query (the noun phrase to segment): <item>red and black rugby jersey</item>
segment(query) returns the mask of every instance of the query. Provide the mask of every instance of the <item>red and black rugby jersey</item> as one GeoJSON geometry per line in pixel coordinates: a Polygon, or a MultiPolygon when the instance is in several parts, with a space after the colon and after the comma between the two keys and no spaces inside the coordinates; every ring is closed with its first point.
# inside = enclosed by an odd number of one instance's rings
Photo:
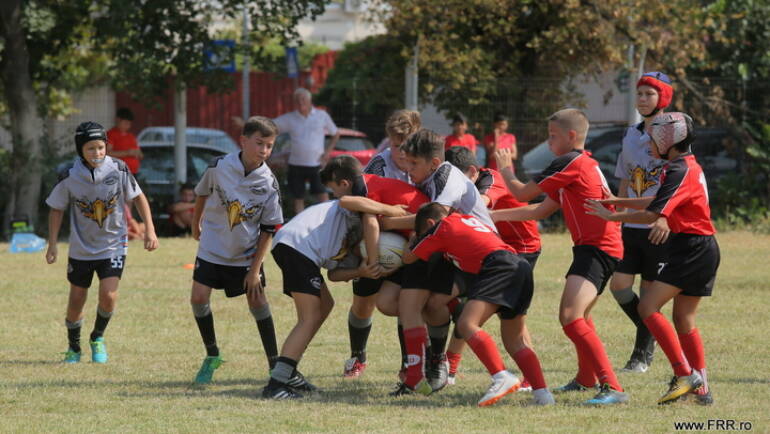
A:
{"type": "MultiPolygon", "coordinates": [[[[411,213],[416,213],[423,204],[430,202],[429,198],[414,186],[399,180],[370,174],[364,174],[354,181],[352,195],[365,197],[387,205],[407,205],[407,210],[411,213]]],[[[398,232],[407,237],[409,237],[411,230],[399,230],[398,232]]]]}
{"type": "Polygon", "coordinates": [[[646,209],[666,217],[671,231],[675,233],[684,233],[700,235],[712,235],[716,232],[711,220],[706,180],[701,167],[692,153],[686,153],[664,165],[659,188],[653,201],[646,209]]]}
{"type": "MultiPolygon", "coordinates": [[[[534,253],[541,250],[541,242],[537,222],[533,220],[526,221],[500,221],[495,223],[501,238],[507,243],[518,253],[534,253]]],[[[528,205],[527,203],[518,201],[509,191],[501,174],[495,170],[481,168],[475,184],[480,194],[485,195],[490,199],[488,208],[493,210],[500,209],[516,208],[528,205]]]]}
{"type": "Polygon", "coordinates": [[[453,213],[439,222],[421,237],[412,249],[413,253],[421,259],[427,261],[434,252],[444,252],[454,264],[463,271],[475,274],[479,274],[484,258],[495,251],[507,250],[516,253],[513,249],[496,234],[494,230],[473,216],[453,213]]]}
{"type": "Polygon", "coordinates": [[[587,199],[601,200],[609,197],[609,189],[597,161],[593,159],[587,151],[577,149],[556,158],[541,174],[535,176],[534,180],[543,191],[552,199],[560,203],[566,224],[571,233],[572,238],[575,245],[593,245],[613,257],[618,258],[623,258],[623,248],[620,229],[620,223],[607,221],[599,217],[586,214],[585,203],[587,199]]]}

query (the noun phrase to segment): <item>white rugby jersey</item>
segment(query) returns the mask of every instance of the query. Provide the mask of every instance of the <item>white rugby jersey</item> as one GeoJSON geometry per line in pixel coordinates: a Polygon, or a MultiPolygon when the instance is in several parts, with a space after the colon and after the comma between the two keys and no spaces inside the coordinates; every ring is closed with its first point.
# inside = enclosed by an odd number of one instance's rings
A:
{"type": "MultiPolygon", "coordinates": [[[[629,184],[627,190],[628,197],[633,198],[655,196],[660,186],[660,177],[665,160],[653,158],[650,148],[650,138],[644,130],[644,122],[635,125],[629,126],[624,133],[621,152],[619,153],[615,172],[615,176],[621,179],[629,179],[629,184]]],[[[648,228],[647,224],[638,224],[624,223],[626,227],[641,228],[648,228]]]]}
{"type": "Polygon", "coordinates": [[[362,228],[359,214],[347,210],[339,206],[339,200],[331,200],[307,208],[295,216],[278,231],[273,240],[273,248],[279,244],[284,244],[300,252],[318,266],[331,270],[337,268],[348,253],[350,249],[357,245],[362,238],[362,228]]]}
{"type": "Polygon", "coordinates": [[[255,253],[261,225],[274,226],[283,223],[283,218],[278,183],[272,172],[265,163],[247,174],[240,158],[240,153],[236,152],[216,159],[205,172],[195,189],[195,193],[200,196],[208,196],[204,210],[200,240],[197,256],[212,263],[230,266],[249,266],[255,253]]]}
{"type": "Polygon", "coordinates": [[[433,201],[452,208],[462,214],[475,216],[488,226],[492,228],[496,228],[494,223],[484,202],[474,183],[459,170],[448,162],[443,162],[434,173],[421,183],[417,187],[433,201]]]}
{"type": "Polygon", "coordinates": [[[368,174],[372,174],[383,177],[395,179],[414,185],[413,184],[407,172],[400,170],[393,159],[391,148],[389,147],[382,152],[376,155],[372,158],[362,172],[368,174]]]}
{"type": "Polygon", "coordinates": [[[143,193],[126,165],[122,160],[106,156],[103,164],[93,170],[78,156],[71,165],[59,173],[59,180],[46,200],[46,204],[54,209],[63,210],[70,204],[70,218],[69,257],[80,260],[100,260],[125,255],[127,250],[127,230],[124,213],[125,203],[143,193]]]}

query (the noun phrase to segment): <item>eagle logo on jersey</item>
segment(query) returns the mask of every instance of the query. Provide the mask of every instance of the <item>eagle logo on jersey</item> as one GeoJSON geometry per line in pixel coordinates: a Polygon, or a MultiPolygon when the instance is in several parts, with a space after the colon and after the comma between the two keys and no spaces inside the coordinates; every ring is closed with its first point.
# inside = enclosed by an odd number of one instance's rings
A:
{"type": "Polygon", "coordinates": [[[660,168],[656,167],[648,172],[643,168],[637,165],[631,172],[630,180],[631,184],[630,186],[637,196],[641,197],[644,191],[657,184],[657,180],[660,174],[660,168]]]}
{"type": "Polygon", "coordinates": [[[256,215],[260,208],[260,205],[252,205],[244,204],[239,200],[237,198],[233,200],[229,199],[224,192],[217,186],[217,191],[219,195],[222,205],[225,209],[230,230],[232,231],[234,227],[243,222],[250,220],[256,215]]]}
{"type": "Polygon", "coordinates": [[[83,215],[83,216],[96,222],[99,228],[103,228],[103,224],[107,217],[115,211],[118,200],[119,193],[115,192],[107,200],[97,199],[91,202],[87,198],[76,200],[75,203],[77,207],[83,215]]]}

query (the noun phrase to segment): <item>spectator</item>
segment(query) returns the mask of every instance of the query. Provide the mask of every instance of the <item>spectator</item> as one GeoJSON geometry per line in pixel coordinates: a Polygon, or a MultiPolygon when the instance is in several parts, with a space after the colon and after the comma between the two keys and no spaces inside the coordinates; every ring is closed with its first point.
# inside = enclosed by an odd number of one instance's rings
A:
{"type": "Polygon", "coordinates": [[[171,236],[179,236],[187,234],[191,234],[191,224],[193,217],[196,196],[194,190],[194,186],[190,184],[185,184],[181,186],[179,193],[180,200],[171,205],[169,210],[171,226],[171,236]]]}
{"type": "Polygon", "coordinates": [[[288,133],[291,141],[288,160],[288,184],[293,200],[295,214],[301,212],[305,206],[305,183],[310,182],[310,192],[315,195],[319,202],[323,202],[329,199],[325,186],[321,183],[319,173],[321,168],[329,159],[331,151],[339,139],[339,131],[327,112],[312,107],[312,95],[307,89],[299,88],[294,92],[294,100],[295,110],[280,116],[274,120],[279,129],[280,133],[288,133]],[[333,136],[328,145],[325,146],[325,134],[333,136]]]}
{"type": "Polygon", "coordinates": [[[455,146],[459,146],[467,148],[471,150],[475,157],[478,142],[475,136],[467,133],[468,127],[467,119],[462,114],[458,114],[453,117],[451,125],[454,132],[450,135],[446,136],[444,145],[445,150],[455,146]]]}
{"type": "Polygon", "coordinates": [[[486,148],[487,162],[486,166],[491,169],[498,170],[497,163],[494,154],[499,149],[510,149],[512,162],[517,159],[517,150],[516,137],[512,134],[507,132],[509,125],[508,118],[501,113],[495,113],[493,120],[493,132],[484,137],[483,144],[486,148]]]}
{"type": "Polygon", "coordinates": [[[112,157],[120,158],[125,162],[134,176],[138,173],[143,155],[136,138],[130,131],[134,117],[130,109],[123,107],[117,110],[116,117],[115,126],[107,132],[107,154],[112,157]]]}

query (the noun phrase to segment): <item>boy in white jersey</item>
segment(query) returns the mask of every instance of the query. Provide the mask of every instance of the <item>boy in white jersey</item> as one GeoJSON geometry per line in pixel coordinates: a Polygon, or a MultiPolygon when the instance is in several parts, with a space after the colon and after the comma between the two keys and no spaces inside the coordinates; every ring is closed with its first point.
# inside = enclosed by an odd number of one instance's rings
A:
{"type": "MultiPolygon", "coordinates": [[[[397,396],[415,390],[425,394],[440,390],[447,384],[448,365],[444,351],[446,344],[450,322],[450,313],[447,305],[457,294],[453,292],[455,274],[453,265],[441,255],[437,255],[429,261],[418,261],[403,268],[402,288],[399,297],[399,317],[403,325],[408,364],[405,380],[393,394],[397,396]],[[428,339],[424,325],[427,321],[431,352],[428,368],[429,383],[424,381],[423,356],[428,339]]],[[[494,224],[477,188],[461,171],[444,160],[444,143],[442,137],[430,130],[422,129],[408,137],[400,149],[405,153],[409,175],[416,185],[431,201],[439,203],[448,209],[476,217],[488,226],[494,228],[494,224]]],[[[382,230],[414,228],[414,215],[403,217],[383,218],[381,225],[382,230]]]]}
{"type": "Polygon", "coordinates": [[[210,383],[213,373],[222,363],[217,344],[212,314],[209,303],[212,289],[224,289],[227,298],[245,294],[251,313],[256,321],[268,363],[271,369],[277,355],[277,345],[272,317],[264,290],[266,283],[262,265],[269,249],[276,226],[283,222],[280,196],[277,180],[265,162],[271,153],[278,129],[269,118],[254,116],[245,123],[240,140],[242,150],[216,159],[206,171],[195,189],[196,198],[192,227],[193,238],[200,241],[195,264],[191,294],[192,308],[207,354],[195,379],[196,384],[210,383]]]}
{"type": "Polygon", "coordinates": [[[264,388],[262,394],[263,398],[280,400],[302,398],[301,392],[313,392],[317,390],[297,369],[297,365],[309,344],[333,308],[334,301],[321,274],[321,267],[330,270],[328,275],[331,280],[349,280],[361,277],[376,279],[385,271],[379,264],[377,255],[378,229],[376,219],[370,215],[360,216],[341,207],[337,199],[309,207],[294,217],[278,231],[273,242],[272,254],[282,272],[284,293],[293,299],[297,313],[297,323],[286,338],[275,366],[271,371],[269,383],[264,388]],[[357,260],[351,265],[343,265],[364,236],[368,253],[372,252],[360,267],[357,260]]]}
{"type": "Polygon", "coordinates": [[[413,133],[419,129],[421,125],[421,120],[419,112],[412,110],[403,109],[395,112],[390,116],[386,122],[386,132],[390,145],[387,149],[373,157],[362,172],[366,174],[371,174],[383,177],[395,179],[411,184],[403,153],[400,149],[401,145],[409,135],[413,133]]]}
{"type": "MultiPolygon", "coordinates": [[[[652,361],[655,344],[654,338],[642,321],[638,308],[640,298],[656,279],[658,272],[658,265],[662,252],[662,243],[667,238],[669,230],[665,218],[661,217],[653,226],[644,224],[624,223],[622,229],[624,255],[613,275],[610,285],[611,293],[636,328],[634,348],[630,358],[622,370],[626,372],[646,372],[652,361]],[[636,273],[641,275],[640,296],[634,293],[633,288],[636,273]]],[[[618,156],[615,174],[620,180],[618,196],[631,198],[654,197],[660,186],[659,180],[665,161],[652,156],[650,148],[650,137],[645,131],[655,116],[669,105],[673,96],[673,90],[670,79],[665,74],[658,72],[648,72],[641,77],[637,84],[637,109],[645,121],[628,127],[624,135],[621,152],[618,156]]]]}
{"type": "Polygon", "coordinates": [[[69,347],[65,356],[64,363],[78,363],[81,357],[80,334],[83,321],[83,309],[95,271],[99,279],[99,300],[94,328],[89,338],[93,363],[106,363],[108,359],[103,335],[116,305],[118,285],[124,267],[127,248],[127,229],[123,212],[127,203],[134,200],[146,227],[144,246],[149,252],[159,247],[154,229],[149,204],[124,162],[106,155],[107,136],[103,126],[93,122],[84,122],[77,127],[75,137],[76,150],[79,156],[71,166],[59,173],[59,181],[45,202],[51,207],[49,214],[49,244],[45,259],[52,265],[58,258],[57,242],[64,209],[70,206],[70,243],[67,276],[71,286],[65,324],[68,330],[69,347]]]}

